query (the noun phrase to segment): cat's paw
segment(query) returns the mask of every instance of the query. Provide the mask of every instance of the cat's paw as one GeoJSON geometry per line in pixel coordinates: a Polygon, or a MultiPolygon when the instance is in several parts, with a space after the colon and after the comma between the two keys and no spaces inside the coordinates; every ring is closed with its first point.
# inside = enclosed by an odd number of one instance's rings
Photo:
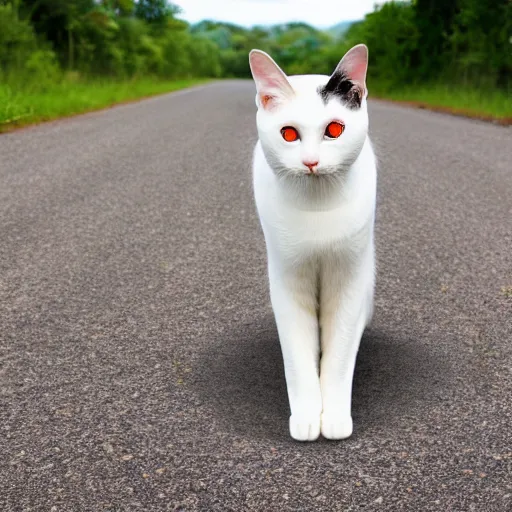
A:
{"type": "Polygon", "coordinates": [[[296,414],[291,416],[290,417],[289,426],[290,430],[290,434],[292,438],[298,441],[314,441],[320,436],[320,415],[300,415],[296,414]]]}
{"type": "Polygon", "coordinates": [[[323,437],[333,440],[338,440],[350,437],[353,431],[353,422],[351,416],[323,413],[321,419],[321,432],[323,437]]]}

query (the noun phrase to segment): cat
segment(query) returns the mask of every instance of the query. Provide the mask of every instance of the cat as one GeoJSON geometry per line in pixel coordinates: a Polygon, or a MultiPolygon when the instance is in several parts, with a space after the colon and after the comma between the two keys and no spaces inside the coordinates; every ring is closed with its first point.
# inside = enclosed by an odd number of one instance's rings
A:
{"type": "Polygon", "coordinates": [[[375,275],[374,226],[376,196],[377,162],[368,133],[366,73],[368,64],[368,48],[362,43],[349,50],[341,60],[331,76],[321,75],[287,76],[269,55],[259,50],[252,50],[248,56],[256,91],[258,141],[253,154],[253,185],[255,202],[266,244],[271,303],[277,326],[283,359],[290,410],[289,428],[291,437],[300,441],[314,441],[321,435],[328,439],[343,439],[351,436],[353,429],[351,406],[353,373],[362,333],[372,317],[375,275]]]}

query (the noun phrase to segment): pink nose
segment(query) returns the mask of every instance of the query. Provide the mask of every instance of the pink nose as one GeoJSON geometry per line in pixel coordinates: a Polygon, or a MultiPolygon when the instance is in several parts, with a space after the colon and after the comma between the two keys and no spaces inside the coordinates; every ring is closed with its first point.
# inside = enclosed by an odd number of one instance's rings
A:
{"type": "Polygon", "coordinates": [[[319,162],[318,161],[312,162],[305,162],[307,161],[303,162],[304,165],[309,168],[311,172],[315,172],[319,162]]]}

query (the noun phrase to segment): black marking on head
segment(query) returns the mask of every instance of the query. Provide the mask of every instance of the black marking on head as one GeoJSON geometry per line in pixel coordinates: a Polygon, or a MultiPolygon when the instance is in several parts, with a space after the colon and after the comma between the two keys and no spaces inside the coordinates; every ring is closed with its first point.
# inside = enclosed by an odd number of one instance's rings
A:
{"type": "Polygon", "coordinates": [[[318,88],[318,92],[325,104],[334,96],[338,97],[339,99],[351,109],[356,109],[360,107],[362,102],[363,92],[360,87],[360,86],[351,81],[343,72],[335,71],[326,85],[318,88]]]}

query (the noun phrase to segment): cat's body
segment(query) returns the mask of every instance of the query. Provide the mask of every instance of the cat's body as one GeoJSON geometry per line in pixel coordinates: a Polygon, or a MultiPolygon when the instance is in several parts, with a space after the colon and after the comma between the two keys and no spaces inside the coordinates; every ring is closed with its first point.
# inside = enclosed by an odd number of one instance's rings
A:
{"type": "Polygon", "coordinates": [[[364,78],[366,71],[366,47],[360,45],[346,55],[332,77],[317,75],[287,77],[267,55],[256,51],[251,52],[251,68],[257,85],[258,127],[260,138],[254,151],[253,178],[255,199],[267,247],[270,293],[282,350],[291,412],[290,433],[296,440],[315,440],[321,432],[327,438],[340,439],[352,434],[351,395],[354,365],[362,333],[372,314],[374,279],[374,257],[373,234],[376,186],[376,162],[367,132],[368,124],[364,78]],[[357,90],[342,84],[338,91],[339,81],[349,81],[357,90]]]}

